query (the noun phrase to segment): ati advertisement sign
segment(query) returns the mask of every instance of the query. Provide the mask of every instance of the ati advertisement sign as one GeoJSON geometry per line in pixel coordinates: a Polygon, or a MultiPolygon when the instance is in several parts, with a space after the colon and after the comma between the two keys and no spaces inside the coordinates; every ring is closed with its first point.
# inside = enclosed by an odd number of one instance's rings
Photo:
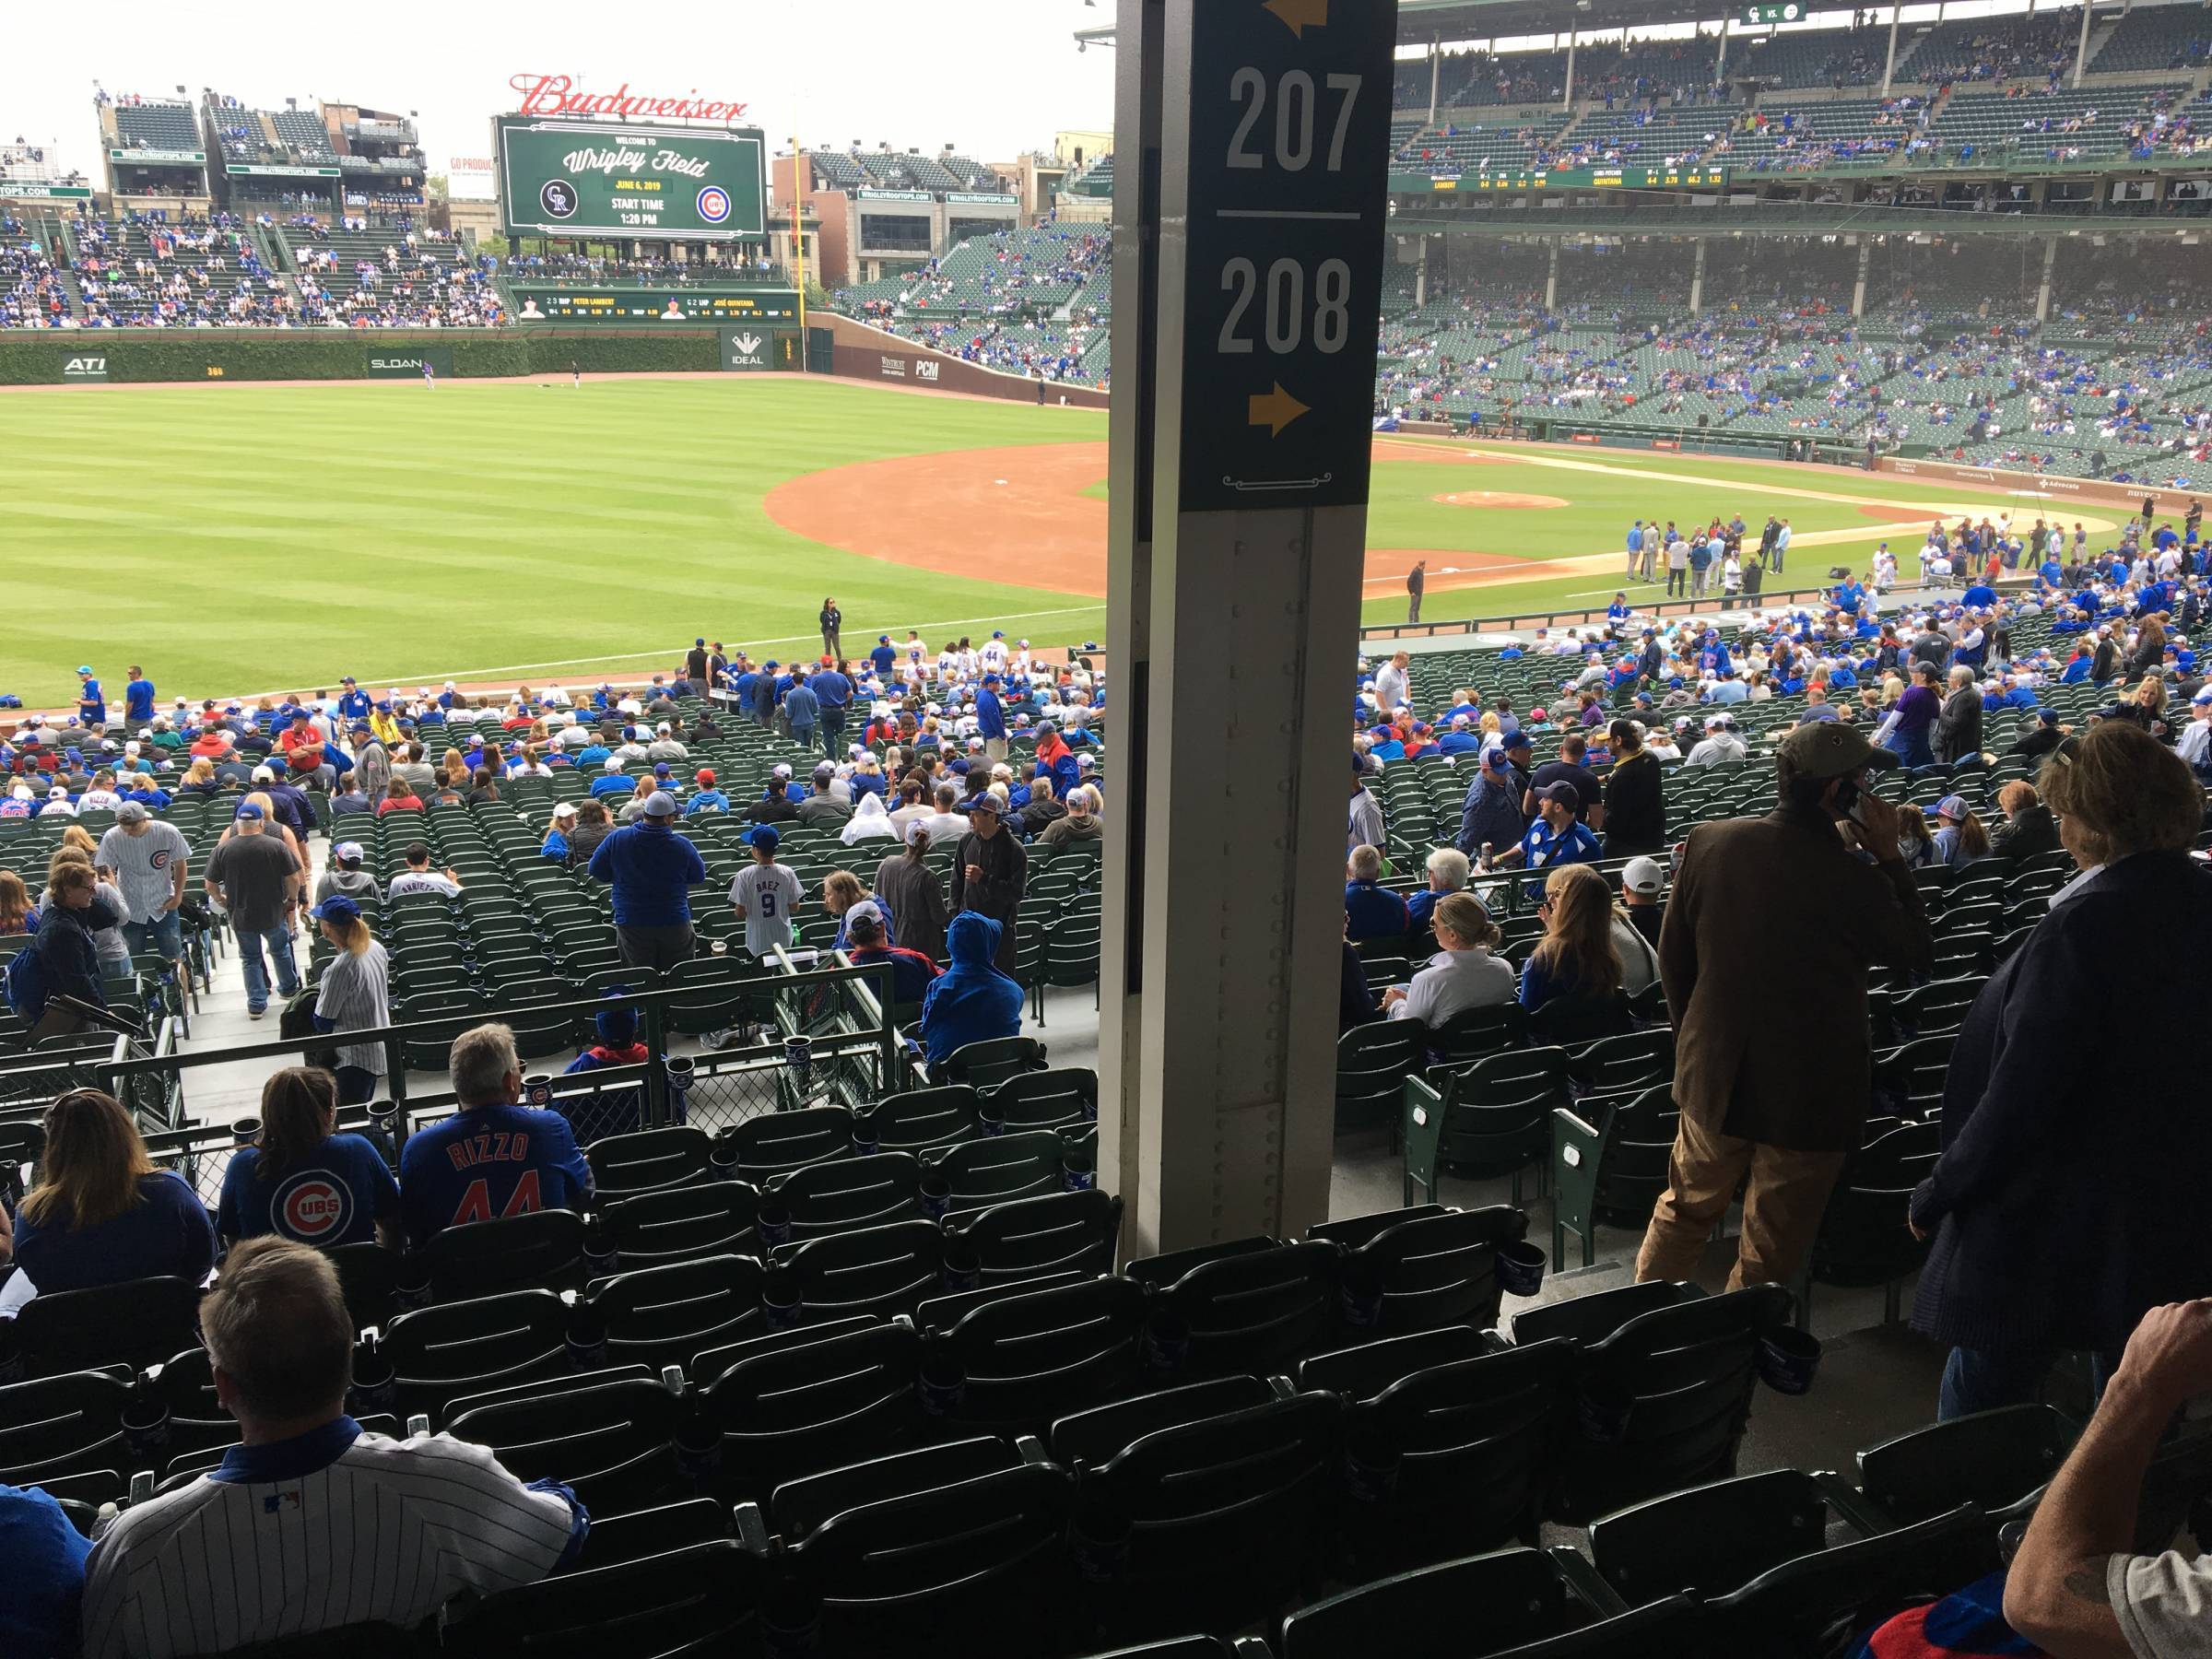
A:
{"type": "Polygon", "coordinates": [[[64,382],[108,382],[109,377],[107,356],[97,353],[77,353],[62,358],[59,377],[64,382]]]}
{"type": "Polygon", "coordinates": [[[714,290],[517,285],[513,288],[517,301],[517,322],[571,322],[757,324],[796,323],[798,295],[792,289],[714,290]]]}
{"type": "Polygon", "coordinates": [[[798,358],[798,335],[794,331],[744,328],[725,330],[723,335],[723,367],[729,371],[797,371],[802,366],[798,358]]]}
{"type": "Polygon", "coordinates": [[[419,379],[423,377],[426,361],[435,377],[448,377],[453,373],[453,351],[450,347],[435,347],[413,350],[371,350],[367,359],[367,377],[372,379],[419,379]]]}
{"type": "Polygon", "coordinates": [[[504,118],[495,123],[500,153],[502,218],[509,234],[723,241],[764,233],[764,142],[759,129],[705,130],[629,125],[600,122],[504,118]]]}

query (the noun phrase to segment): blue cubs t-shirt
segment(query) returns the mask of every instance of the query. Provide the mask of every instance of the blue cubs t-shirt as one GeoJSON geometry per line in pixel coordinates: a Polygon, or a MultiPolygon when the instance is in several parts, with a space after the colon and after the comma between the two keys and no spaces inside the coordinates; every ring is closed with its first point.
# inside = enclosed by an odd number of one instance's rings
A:
{"type": "Polygon", "coordinates": [[[474,1107],[409,1135],[402,1153],[402,1208],[410,1240],[418,1245],[444,1228],[547,1209],[582,1209],[592,1192],[592,1175],[567,1121],[554,1112],[509,1104],[474,1107]]]}
{"type": "Polygon", "coordinates": [[[382,1157],[366,1137],[348,1133],[330,1135],[300,1167],[264,1180],[257,1172],[264,1154],[254,1147],[238,1150],[226,1171],[218,1213],[218,1232],[229,1240],[241,1240],[271,1233],[311,1246],[328,1247],[373,1240],[375,1221],[396,1217],[400,1208],[399,1187],[382,1157]]]}

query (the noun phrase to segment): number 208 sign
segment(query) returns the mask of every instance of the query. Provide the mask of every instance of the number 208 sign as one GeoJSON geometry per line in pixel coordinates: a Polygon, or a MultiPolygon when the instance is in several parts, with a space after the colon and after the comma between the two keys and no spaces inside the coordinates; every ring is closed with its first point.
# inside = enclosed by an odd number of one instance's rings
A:
{"type": "Polygon", "coordinates": [[[1366,499],[1383,253],[1395,0],[1191,0],[1192,30],[1180,506],[1187,512],[1358,504],[1366,499]]]}

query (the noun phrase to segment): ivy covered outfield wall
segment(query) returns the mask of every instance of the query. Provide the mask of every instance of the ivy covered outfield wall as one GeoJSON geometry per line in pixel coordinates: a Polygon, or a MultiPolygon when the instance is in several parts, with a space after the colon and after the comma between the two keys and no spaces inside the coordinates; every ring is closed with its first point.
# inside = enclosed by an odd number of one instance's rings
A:
{"type": "Polygon", "coordinates": [[[439,374],[469,378],[568,372],[572,363],[586,374],[685,371],[715,372],[722,369],[719,332],[713,329],[622,331],[600,326],[570,330],[285,331],[256,329],[11,331],[0,334],[0,385],[100,382],[346,380],[418,377],[426,357],[439,374]]]}

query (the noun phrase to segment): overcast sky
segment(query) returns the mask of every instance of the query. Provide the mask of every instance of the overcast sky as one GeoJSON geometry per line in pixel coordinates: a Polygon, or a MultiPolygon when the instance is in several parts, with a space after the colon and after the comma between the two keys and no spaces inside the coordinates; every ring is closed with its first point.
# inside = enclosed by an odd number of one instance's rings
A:
{"type": "Polygon", "coordinates": [[[633,92],[745,102],[776,150],[796,131],[810,148],[888,142],[933,153],[948,141],[976,159],[1000,159],[1049,145],[1055,130],[1111,125],[1113,53],[1076,51],[1073,30],[1112,21],[1112,0],[1093,10],[1077,0],[969,0],[935,13],[908,0],[834,0],[830,4],[771,4],[767,0],[684,0],[653,5],[546,0],[531,6],[445,5],[392,10],[321,7],[278,16],[225,0],[187,7],[168,0],[106,0],[91,14],[52,4],[13,6],[0,55],[0,139],[57,144],[62,163],[100,179],[93,78],[112,93],[227,92],[253,108],[281,108],[288,96],[416,112],[433,171],[453,154],[487,154],[488,116],[515,107],[508,79],[516,73],[568,74],[589,90],[613,92],[627,79],[633,92]]]}

